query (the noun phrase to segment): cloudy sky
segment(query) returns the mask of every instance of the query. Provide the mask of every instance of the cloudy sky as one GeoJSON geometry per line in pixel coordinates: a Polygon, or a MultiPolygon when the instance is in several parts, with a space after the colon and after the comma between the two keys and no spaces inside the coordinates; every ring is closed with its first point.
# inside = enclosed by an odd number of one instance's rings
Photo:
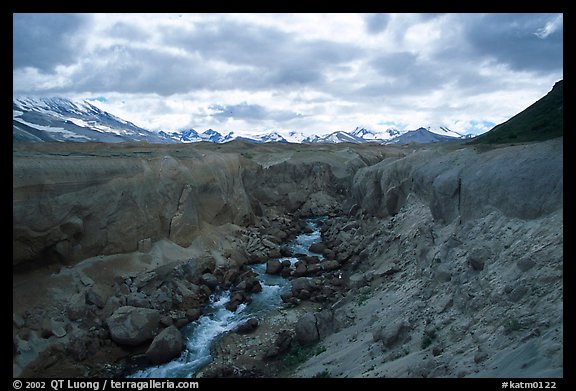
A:
{"type": "Polygon", "coordinates": [[[563,78],[563,14],[307,14],[220,14],[13,14],[13,96],[61,96],[73,99],[90,99],[99,107],[149,130],[209,129],[250,133],[268,130],[294,130],[317,134],[338,130],[353,130],[357,125],[381,131],[388,128],[413,129],[422,126],[445,126],[464,133],[480,133],[506,120],[547,93],[555,82],[563,78]]]}

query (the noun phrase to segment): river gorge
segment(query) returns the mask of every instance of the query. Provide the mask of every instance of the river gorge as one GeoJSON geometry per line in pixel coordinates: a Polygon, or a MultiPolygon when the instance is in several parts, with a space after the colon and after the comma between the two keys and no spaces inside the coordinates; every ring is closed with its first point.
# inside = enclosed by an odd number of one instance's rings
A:
{"type": "Polygon", "coordinates": [[[462,144],[385,146],[375,145],[251,145],[246,143],[177,145],[67,143],[13,144],[13,377],[153,376],[157,377],[557,377],[563,374],[563,138],[544,142],[496,146],[471,146],[462,144]],[[309,218],[325,216],[321,223],[309,218]]]}

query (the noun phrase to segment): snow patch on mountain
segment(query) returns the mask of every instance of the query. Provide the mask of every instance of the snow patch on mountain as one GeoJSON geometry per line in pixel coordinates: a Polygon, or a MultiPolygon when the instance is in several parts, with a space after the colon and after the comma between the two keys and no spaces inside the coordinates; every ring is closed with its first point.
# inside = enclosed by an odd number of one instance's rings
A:
{"type": "Polygon", "coordinates": [[[42,98],[22,97],[13,100],[13,139],[17,141],[96,141],[100,142],[143,141],[153,143],[187,143],[202,142],[223,143],[235,140],[241,140],[257,143],[279,142],[286,143],[363,143],[370,142],[383,144],[424,143],[459,139],[468,137],[443,126],[430,126],[413,130],[399,130],[391,128],[384,130],[375,130],[360,126],[349,132],[340,130],[325,134],[307,134],[300,131],[281,129],[272,129],[265,132],[246,132],[239,134],[232,131],[222,132],[212,129],[208,129],[202,132],[193,129],[153,132],[139,127],[132,123],[100,109],[87,101],[74,101],[64,98],[42,98]]]}
{"type": "Polygon", "coordinates": [[[13,140],[20,141],[85,141],[108,142],[131,141],[143,141],[157,143],[171,142],[158,134],[139,127],[132,123],[122,119],[100,109],[86,101],[74,101],[64,98],[54,97],[50,98],[44,97],[23,97],[13,99],[13,140]]]}

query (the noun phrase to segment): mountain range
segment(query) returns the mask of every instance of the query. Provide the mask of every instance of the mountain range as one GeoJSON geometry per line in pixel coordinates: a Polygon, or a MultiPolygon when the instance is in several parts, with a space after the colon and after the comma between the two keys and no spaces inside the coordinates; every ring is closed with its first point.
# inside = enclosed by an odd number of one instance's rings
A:
{"type": "Polygon", "coordinates": [[[87,101],[74,102],[65,98],[25,98],[13,99],[13,141],[67,141],[84,142],[88,141],[105,142],[142,141],[153,143],[169,143],[170,141],[155,133],[139,127],[132,123],[115,116],[98,108],[87,101]]]}
{"type": "Polygon", "coordinates": [[[372,142],[386,144],[427,143],[460,139],[469,137],[444,127],[421,127],[415,130],[402,131],[394,129],[388,129],[384,131],[377,131],[359,127],[350,132],[342,131],[310,136],[300,132],[288,130],[272,130],[264,133],[247,136],[235,134],[234,132],[221,133],[212,129],[199,132],[193,129],[174,131],[152,132],[100,109],[88,101],[75,101],[58,97],[23,97],[13,99],[13,141],[40,141],[108,142],[141,141],[152,143],[181,143],[204,142],[223,143],[237,139],[257,143],[278,142],[301,143],[361,143],[372,142]]]}

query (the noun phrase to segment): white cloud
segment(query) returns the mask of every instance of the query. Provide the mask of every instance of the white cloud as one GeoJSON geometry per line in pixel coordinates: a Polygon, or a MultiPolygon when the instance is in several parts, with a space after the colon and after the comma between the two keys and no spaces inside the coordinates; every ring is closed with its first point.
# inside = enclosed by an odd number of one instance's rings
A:
{"type": "Polygon", "coordinates": [[[108,100],[97,104],[102,108],[148,129],[165,130],[191,128],[243,132],[273,129],[292,129],[307,132],[350,130],[357,126],[367,126],[379,129],[390,123],[412,128],[430,125],[455,126],[454,130],[476,132],[488,123],[502,122],[545,94],[563,74],[562,14],[245,14],[103,14],[31,16],[24,14],[15,16],[14,38],[13,95],[56,95],[74,97],[105,96],[108,100]],[[28,21],[33,21],[35,29],[27,31],[28,21]]]}
{"type": "Polygon", "coordinates": [[[546,22],[545,26],[537,30],[535,34],[539,38],[544,39],[557,31],[563,27],[563,13],[554,17],[551,21],[546,22]]]}

